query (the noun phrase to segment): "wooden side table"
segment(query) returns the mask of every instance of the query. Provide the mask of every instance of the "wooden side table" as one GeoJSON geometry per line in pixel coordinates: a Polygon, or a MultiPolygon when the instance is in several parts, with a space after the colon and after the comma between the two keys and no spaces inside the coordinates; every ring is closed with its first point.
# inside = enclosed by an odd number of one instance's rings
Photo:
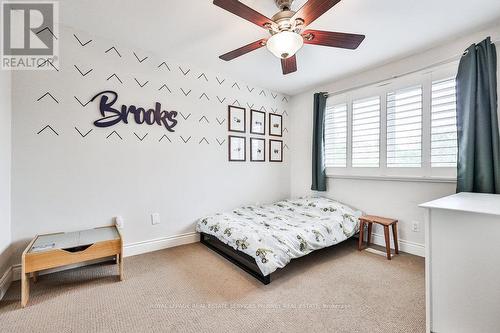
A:
{"type": "Polygon", "coordinates": [[[101,258],[116,256],[116,262],[118,266],[119,279],[123,280],[123,244],[121,234],[116,225],[74,232],[39,235],[34,238],[25,250],[22,255],[21,294],[21,306],[25,307],[29,299],[30,279],[31,273],[35,283],[39,271],[101,258]]]}
{"type": "Polygon", "coordinates": [[[397,227],[398,220],[394,219],[370,215],[366,215],[359,218],[360,222],[359,242],[358,246],[358,250],[362,250],[362,246],[364,234],[364,227],[366,223],[368,226],[367,243],[367,247],[369,246],[372,232],[372,227],[373,223],[381,224],[384,228],[385,243],[386,245],[387,260],[391,260],[391,253],[390,242],[389,227],[392,226],[393,240],[394,242],[395,254],[399,254],[398,244],[397,227]]]}

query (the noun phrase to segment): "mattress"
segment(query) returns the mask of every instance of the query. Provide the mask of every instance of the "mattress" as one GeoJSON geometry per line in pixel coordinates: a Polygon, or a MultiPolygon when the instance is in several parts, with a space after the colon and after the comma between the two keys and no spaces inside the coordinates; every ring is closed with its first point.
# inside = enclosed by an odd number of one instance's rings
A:
{"type": "Polygon", "coordinates": [[[331,199],[320,197],[308,197],[292,200],[285,200],[270,204],[244,206],[233,210],[229,212],[219,213],[199,219],[196,224],[196,231],[205,233],[214,236],[224,243],[255,258],[257,264],[263,275],[267,275],[284,266],[293,259],[306,255],[312,251],[340,243],[358,232],[361,212],[331,199]]]}

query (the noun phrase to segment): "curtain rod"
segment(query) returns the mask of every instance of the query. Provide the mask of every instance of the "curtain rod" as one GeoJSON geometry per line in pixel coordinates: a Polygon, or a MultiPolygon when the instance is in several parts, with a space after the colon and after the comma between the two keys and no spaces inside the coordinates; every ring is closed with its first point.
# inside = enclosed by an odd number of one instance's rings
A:
{"type": "MultiPolygon", "coordinates": [[[[463,54],[459,54],[436,63],[419,68],[418,69],[394,75],[390,77],[375,81],[364,84],[346,89],[330,92],[327,93],[327,97],[340,94],[357,89],[359,89],[380,83],[416,73],[422,71],[437,67],[443,65],[451,63],[460,59],[463,54]]],[[[491,43],[495,44],[500,42],[500,39],[496,40],[491,42],[491,43]]]]}

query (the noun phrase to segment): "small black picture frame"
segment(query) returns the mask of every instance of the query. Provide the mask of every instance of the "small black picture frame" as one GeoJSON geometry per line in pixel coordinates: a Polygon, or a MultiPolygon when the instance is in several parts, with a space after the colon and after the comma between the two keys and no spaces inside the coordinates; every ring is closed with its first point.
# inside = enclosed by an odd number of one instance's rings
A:
{"type": "Polygon", "coordinates": [[[265,135],[266,123],[266,114],[265,112],[251,109],[250,112],[250,133],[252,134],[265,135]]]}
{"type": "Polygon", "coordinates": [[[265,162],[266,150],[265,138],[250,138],[250,161],[255,162],[265,162]]]}
{"type": "Polygon", "coordinates": [[[269,135],[272,136],[282,137],[283,136],[282,115],[277,114],[273,113],[269,113],[269,135]]]}
{"type": "Polygon", "coordinates": [[[233,132],[245,133],[246,131],[246,109],[244,108],[231,105],[229,105],[228,108],[228,131],[233,132]]]}
{"type": "Polygon", "coordinates": [[[269,142],[269,161],[272,162],[283,162],[283,141],[281,140],[276,140],[270,139],[269,142]]]}
{"type": "Polygon", "coordinates": [[[229,135],[228,138],[228,161],[233,162],[242,162],[246,161],[246,137],[229,135]]]}

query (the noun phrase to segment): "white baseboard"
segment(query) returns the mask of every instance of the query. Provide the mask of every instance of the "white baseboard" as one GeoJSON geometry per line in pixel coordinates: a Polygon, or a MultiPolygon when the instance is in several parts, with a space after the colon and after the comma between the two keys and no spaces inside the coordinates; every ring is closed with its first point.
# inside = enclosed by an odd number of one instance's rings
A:
{"type": "MultiPolygon", "coordinates": [[[[425,245],[405,240],[399,239],[399,250],[407,253],[422,257],[425,257],[425,245]]],[[[372,243],[385,247],[385,239],[383,235],[372,233],[372,243]]],[[[393,248],[392,236],[391,238],[391,248],[393,248]]]]}
{"type": "Polygon", "coordinates": [[[195,232],[191,232],[189,233],[181,234],[173,236],[164,237],[140,242],[132,243],[124,245],[124,256],[127,257],[160,250],[181,245],[198,242],[199,240],[199,234],[195,232]]]}
{"type": "Polygon", "coordinates": [[[10,266],[0,279],[0,301],[6,293],[9,287],[13,280],[13,270],[10,266]]]}
{"type": "MultiPolygon", "coordinates": [[[[199,240],[199,234],[195,232],[188,233],[165,237],[144,241],[126,244],[124,246],[124,257],[127,257],[169,248],[186,244],[198,242],[199,240]]],[[[43,275],[66,270],[81,267],[92,264],[108,261],[109,257],[104,259],[94,260],[83,263],[65,266],[59,268],[51,269],[40,272],[40,275],[43,275]]],[[[11,281],[15,281],[20,280],[21,274],[21,264],[12,265],[12,276],[11,281]]]]}

